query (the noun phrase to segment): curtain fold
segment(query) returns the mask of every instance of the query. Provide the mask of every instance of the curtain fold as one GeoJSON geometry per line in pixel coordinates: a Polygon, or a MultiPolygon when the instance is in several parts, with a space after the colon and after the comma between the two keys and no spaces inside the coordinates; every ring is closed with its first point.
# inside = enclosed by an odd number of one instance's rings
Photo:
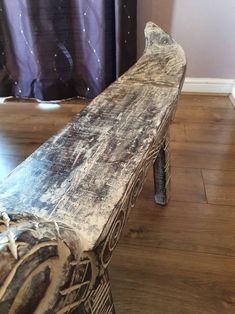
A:
{"type": "Polygon", "coordinates": [[[6,0],[0,0],[0,97],[10,96],[29,97],[45,100],[55,100],[77,96],[93,98],[101,92],[113,81],[130,67],[136,60],[136,0],[16,0],[12,1],[6,0]]]}

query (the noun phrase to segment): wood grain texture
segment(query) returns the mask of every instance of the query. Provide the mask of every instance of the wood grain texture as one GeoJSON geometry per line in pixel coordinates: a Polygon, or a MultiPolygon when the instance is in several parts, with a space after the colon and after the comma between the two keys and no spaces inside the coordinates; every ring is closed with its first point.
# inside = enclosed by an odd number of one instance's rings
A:
{"type": "Polygon", "coordinates": [[[216,204],[235,205],[235,171],[215,170],[204,170],[202,171],[205,184],[206,192],[208,200],[209,203],[216,204]]]}
{"type": "Polygon", "coordinates": [[[176,167],[191,168],[203,169],[222,170],[235,170],[235,145],[229,145],[205,143],[203,141],[203,136],[201,142],[172,142],[171,144],[172,154],[175,156],[172,160],[172,166],[176,167]]]}
{"type": "Polygon", "coordinates": [[[223,109],[228,108],[233,109],[233,106],[229,98],[230,97],[221,96],[217,94],[218,95],[204,95],[203,97],[199,94],[189,95],[185,94],[181,96],[180,101],[180,105],[181,109],[186,108],[184,109],[196,108],[197,110],[200,108],[208,110],[209,109],[213,109],[211,110],[218,109],[223,109]]]}
{"type": "Polygon", "coordinates": [[[176,123],[187,123],[187,121],[191,121],[191,123],[202,124],[206,124],[210,123],[212,124],[216,124],[222,128],[224,125],[228,125],[233,126],[235,122],[235,113],[234,109],[231,108],[215,109],[211,112],[212,111],[208,108],[197,108],[191,107],[186,110],[183,108],[177,111],[177,114],[175,120],[176,123]]]}
{"type": "MultiPolygon", "coordinates": [[[[207,201],[201,169],[185,168],[180,168],[172,167],[171,172],[171,176],[172,180],[171,189],[170,188],[171,194],[170,199],[175,201],[194,202],[203,203],[207,203],[207,201]]],[[[143,192],[144,197],[151,199],[154,192],[153,181],[153,176],[152,172],[149,172],[147,178],[146,183],[147,189],[144,189],[143,192]]]]}
{"type": "MultiPolygon", "coordinates": [[[[234,314],[234,305],[233,300],[235,296],[233,283],[234,279],[234,254],[235,206],[209,204],[186,201],[184,196],[185,186],[191,185],[191,178],[182,173],[185,178],[179,182],[176,175],[172,179],[172,186],[177,185],[183,201],[170,201],[166,207],[156,206],[153,196],[153,177],[150,173],[151,183],[145,185],[141,194],[131,214],[120,243],[115,251],[110,265],[111,271],[111,281],[114,297],[115,306],[118,314],[132,314],[141,313],[154,314],[158,313],[181,314],[195,313],[218,314],[234,314]],[[168,260],[168,275],[162,275],[162,271],[166,266],[168,260]],[[194,261],[201,267],[191,267],[194,261]],[[184,281],[184,289],[180,289],[180,285],[184,281]],[[213,267],[217,269],[216,274],[213,267]],[[144,196],[149,194],[149,198],[144,196]]],[[[171,145],[172,164],[178,167],[196,167],[203,166],[204,170],[218,165],[220,170],[228,169],[233,161],[233,138],[229,136],[231,127],[227,125],[221,130],[227,145],[220,144],[207,142],[207,133],[198,134],[195,142],[191,139],[187,141],[181,139],[177,143],[173,142],[178,133],[171,133],[171,145]]],[[[15,125],[16,131],[6,130],[7,140],[12,141],[18,137],[22,139],[26,136],[25,142],[30,131],[21,127],[22,120],[15,125]]],[[[200,96],[199,108],[204,107],[213,112],[217,107],[216,97],[211,98],[211,105],[207,96],[200,96]]],[[[45,136],[51,137],[50,125],[55,111],[46,111],[44,116],[45,136]]],[[[187,110],[194,99],[184,95],[180,99],[178,109],[187,110]]],[[[20,103],[16,106],[12,102],[2,116],[3,120],[5,115],[9,117],[14,115],[16,110],[21,110],[20,103]]],[[[62,105],[61,118],[66,110],[71,112],[65,101],[62,105]]],[[[198,130],[203,127],[209,131],[212,125],[206,123],[198,125],[198,130]]],[[[218,102],[226,108],[228,104],[223,97],[219,97],[218,102]]],[[[15,161],[13,150],[12,155],[8,155],[7,162],[15,161]]],[[[30,110],[30,104],[21,104],[25,111],[30,110]]],[[[39,141],[36,130],[31,136],[31,142],[34,136],[39,141]]],[[[196,191],[191,193],[194,200],[196,191]]],[[[190,125],[192,120],[188,120],[186,125],[190,125]]],[[[215,136],[219,137],[219,128],[215,136]]],[[[194,104],[196,110],[198,104],[194,104]]],[[[104,291],[101,287],[100,292],[104,291]]],[[[33,116],[33,107],[31,112],[33,116]]]]}
{"type": "MultiPolygon", "coordinates": [[[[235,257],[235,244],[234,240],[235,234],[235,214],[230,207],[218,205],[180,202],[172,201],[163,209],[156,207],[153,200],[141,197],[137,203],[135,209],[131,214],[127,226],[124,230],[122,242],[129,245],[137,247],[141,246],[155,249],[159,248],[171,250],[180,250],[185,252],[185,256],[189,252],[193,252],[235,257]]],[[[155,253],[157,256],[157,249],[155,253]]]]}
{"type": "MultiPolygon", "coordinates": [[[[0,185],[0,211],[1,235],[0,267],[2,274],[8,262],[11,267],[0,280],[2,287],[0,291],[0,311],[12,313],[69,313],[96,313],[97,307],[105,313],[114,313],[113,304],[106,271],[130,211],[134,205],[141,190],[149,169],[155,161],[162,146],[175,110],[184,77],[186,62],[183,50],[172,38],[152,23],[148,23],[146,29],[147,44],[145,54],[128,72],[113,84],[82,111],[58,133],[47,141],[9,175],[0,185]],[[36,293],[33,305],[31,295],[40,281],[47,282],[42,292],[36,293]],[[46,261],[47,254],[41,251],[41,246],[47,246],[50,261],[46,261]],[[87,303],[92,293],[98,296],[95,302],[87,303]],[[29,273],[31,265],[34,269],[29,273]]],[[[24,119],[22,114],[15,119],[24,119]]]]}
{"type": "Polygon", "coordinates": [[[225,100],[212,98],[210,104],[207,96],[201,96],[199,101],[191,106],[191,97],[183,95],[177,111],[178,123],[173,125],[173,133],[171,146],[173,171],[171,201],[164,209],[155,206],[154,201],[149,197],[152,192],[152,185],[153,180],[151,174],[135,207],[130,216],[129,223],[119,246],[115,253],[111,270],[111,277],[116,308],[120,314],[129,313],[144,313],[153,314],[157,313],[182,314],[194,313],[215,314],[231,314],[235,313],[234,301],[235,297],[234,284],[235,277],[234,268],[234,245],[235,209],[232,197],[235,193],[233,163],[234,140],[233,133],[234,127],[226,122],[227,108],[232,106],[225,100]],[[195,127],[198,131],[194,137],[179,136],[179,130],[185,127],[195,127]],[[198,180],[192,174],[201,173],[201,186],[205,186],[203,199],[205,203],[201,203],[201,188],[192,188],[198,180]],[[209,121],[209,111],[212,118],[218,111],[218,102],[221,109],[220,114],[224,124],[209,121]],[[201,114],[205,113],[205,117],[195,122],[195,116],[189,114],[197,111],[201,114]],[[188,121],[180,118],[184,116],[187,111],[188,121]],[[176,190],[176,197],[177,201],[173,201],[176,190]],[[212,168],[219,170],[215,172],[212,168]],[[184,167],[188,168],[183,172],[184,167]]]}
{"type": "Polygon", "coordinates": [[[185,133],[187,141],[196,142],[200,142],[216,144],[221,144],[225,145],[227,144],[231,145],[235,145],[235,128],[233,124],[231,125],[219,125],[221,124],[216,122],[212,123],[209,123],[209,124],[205,122],[204,124],[198,123],[200,124],[185,124],[185,133]]]}
{"type": "Polygon", "coordinates": [[[68,100],[55,105],[53,104],[45,104],[42,106],[34,100],[19,99],[15,98],[14,99],[8,98],[4,103],[0,104],[0,181],[6,176],[40,146],[54,134],[63,126],[71,120],[75,113],[80,112],[89,102],[85,99],[77,98],[73,100],[68,100]]]}
{"type": "Polygon", "coordinates": [[[59,132],[36,151],[7,178],[0,186],[1,193],[0,200],[1,211],[13,212],[17,203],[17,210],[35,214],[42,218],[62,221],[75,228],[79,235],[87,241],[86,249],[91,251],[102,233],[104,227],[108,222],[124,196],[128,185],[133,179],[133,175],[146,157],[146,153],[151,150],[155,142],[159,145],[162,140],[162,129],[171,117],[177,100],[185,66],[185,58],[182,49],[167,35],[150,23],[147,28],[147,46],[145,54],[136,65],[98,97],[94,101],[59,132]]]}
{"type": "Polygon", "coordinates": [[[151,314],[155,313],[180,314],[198,313],[203,314],[233,314],[235,308],[234,304],[235,288],[235,258],[198,253],[178,250],[158,249],[157,254],[153,254],[153,248],[139,245],[138,247],[131,245],[120,244],[118,252],[116,251],[113,261],[113,265],[110,273],[111,283],[113,280],[113,291],[116,302],[116,308],[118,313],[122,314],[126,313],[151,314]],[[141,249],[142,256],[138,255],[141,249]]]}
{"type": "Polygon", "coordinates": [[[170,128],[170,138],[171,142],[182,142],[186,141],[185,125],[182,122],[181,124],[173,123],[170,128]]]}

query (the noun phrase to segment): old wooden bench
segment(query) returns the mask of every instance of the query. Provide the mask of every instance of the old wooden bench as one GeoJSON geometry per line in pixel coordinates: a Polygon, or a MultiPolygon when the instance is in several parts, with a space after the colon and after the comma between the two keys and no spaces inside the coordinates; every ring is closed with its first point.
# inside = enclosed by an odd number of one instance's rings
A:
{"type": "Polygon", "coordinates": [[[143,185],[148,169],[154,164],[156,192],[155,199],[158,204],[164,205],[168,200],[169,170],[169,153],[168,128],[173,116],[184,77],[186,62],[183,50],[172,38],[151,22],[146,25],[146,49],[144,55],[128,72],[109,87],[59,132],[45,143],[11,173],[0,185],[0,313],[29,314],[58,313],[85,313],[102,314],[115,312],[110,288],[107,268],[131,209],[134,205],[143,185]]]}

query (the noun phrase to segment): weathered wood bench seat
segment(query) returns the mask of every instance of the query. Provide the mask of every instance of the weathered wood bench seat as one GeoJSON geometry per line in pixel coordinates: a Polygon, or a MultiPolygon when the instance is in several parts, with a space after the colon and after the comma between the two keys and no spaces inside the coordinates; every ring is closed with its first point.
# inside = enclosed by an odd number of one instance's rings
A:
{"type": "Polygon", "coordinates": [[[146,29],[147,46],[144,55],[128,72],[109,87],[59,132],[45,143],[11,173],[0,185],[0,313],[37,314],[48,313],[93,313],[102,314],[115,312],[111,295],[107,270],[111,257],[129,213],[140,192],[149,167],[154,164],[156,189],[156,202],[163,205],[167,202],[167,194],[169,179],[168,136],[168,127],[172,119],[184,77],[186,62],[183,50],[172,38],[152,23],[148,23],[146,29]]]}

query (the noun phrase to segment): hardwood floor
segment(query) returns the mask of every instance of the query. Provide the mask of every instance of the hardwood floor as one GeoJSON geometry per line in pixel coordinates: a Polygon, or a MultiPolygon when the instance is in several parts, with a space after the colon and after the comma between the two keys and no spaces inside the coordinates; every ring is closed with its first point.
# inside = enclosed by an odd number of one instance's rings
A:
{"type": "Polygon", "coordinates": [[[11,171],[43,143],[60,129],[67,122],[84,107],[87,102],[81,99],[74,100],[60,103],[60,106],[47,104],[41,105],[34,101],[30,101],[30,100],[22,102],[9,99],[6,103],[0,103],[0,181],[11,171]]]}
{"type": "MultiPolygon", "coordinates": [[[[235,314],[235,110],[227,97],[182,95],[171,131],[172,163],[172,183],[171,200],[166,207],[156,206],[153,200],[153,189],[152,172],[148,177],[140,198],[132,212],[120,243],[114,254],[110,269],[110,274],[117,314],[235,314]]],[[[40,109],[36,103],[9,102],[5,104],[0,104],[0,180],[2,179],[43,142],[53,134],[84,106],[82,101],[77,100],[78,104],[73,102],[63,102],[60,107],[47,110],[40,109]]]]}

